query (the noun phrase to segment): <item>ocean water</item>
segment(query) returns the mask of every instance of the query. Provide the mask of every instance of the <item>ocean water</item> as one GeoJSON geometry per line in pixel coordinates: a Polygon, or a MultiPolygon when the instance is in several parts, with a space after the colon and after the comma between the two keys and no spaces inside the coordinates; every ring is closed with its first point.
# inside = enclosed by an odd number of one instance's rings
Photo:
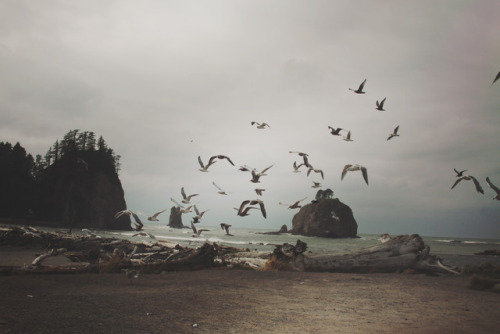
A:
{"type": "MultiPolygon", "coordinates": [[[[209,229],[211,231],[204,231],[199,237],[195,237],[191,228],[174,229],[162,224],[146,222],[144,227],[145,231],[155,236],[157,240],[163,240],[178,243],[184,246],[197,247],[207,241],[234,247],[262,251],[272,251],[276,245],[286,243],[295,244],[298,239],[307,243],[308,251],[315,253],[342,253],[348,251],[372,246],[380,243],[379,235],[369,234],[359,234],[357,238],[333,239],[329,238],[311,237],[290,234],[274,235],[260,234],[264,232],[270,232],[270,230],[262,229],[230,228],[230,232],[234,236],[229,236],[218,226],[197,226],[197,228],[209,229]]],[[[472,255],[487,250],[500,249],[500,239],[458,238],[434,237],[421,236],[426,244],[430,247],[431,254],[442,255],[472,255]]],[[[148,242],[155,241],[149,237],[139,236],[133,236],[136,232],[131,231],[95,230],[96,235],[132,240],[138,242],[143,241],[148,242]]],[[[73,233],[84,233],[75,229],[73,233]]]]}

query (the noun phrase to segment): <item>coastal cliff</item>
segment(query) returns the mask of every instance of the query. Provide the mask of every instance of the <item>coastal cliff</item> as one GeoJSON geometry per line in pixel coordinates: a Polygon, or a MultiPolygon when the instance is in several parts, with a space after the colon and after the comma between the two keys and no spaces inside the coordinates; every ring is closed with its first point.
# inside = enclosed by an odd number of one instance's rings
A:
{"type": "Polygon", "coordinates": [[[337,198],[327,198],[315,201],[302,207],[298,213],[292,218],[292,228],[289,232],[293,234],[308,236],[335,238],[352,238],[357,236],[357,224],[350,207],[343,203],[337,198]]]}

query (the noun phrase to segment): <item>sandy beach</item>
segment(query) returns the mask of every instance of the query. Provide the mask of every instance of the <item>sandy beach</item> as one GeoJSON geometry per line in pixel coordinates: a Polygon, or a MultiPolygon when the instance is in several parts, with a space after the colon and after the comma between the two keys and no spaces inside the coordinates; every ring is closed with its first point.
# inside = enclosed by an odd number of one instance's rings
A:
{"type": "MultiPolygon", "coordinates": [[[[32,274],[0,276],[2,289],[0,308],[0,333],[263,333],[494,333],[500,328],[499,293],[474,290],[468,287],[469,278],[464,276],[431,276],[420,274],[353,274],[219,269],[175,272],[153,275],[142,275],[132,282],[122,274],[32,274]]],[[[11,247],[0,247],[1,266],[22,265],[32,260],[37,250],[11,247]]],[[[65,259],[57,257],[49,260],[54,264],[64,264],[65,259]]]]}

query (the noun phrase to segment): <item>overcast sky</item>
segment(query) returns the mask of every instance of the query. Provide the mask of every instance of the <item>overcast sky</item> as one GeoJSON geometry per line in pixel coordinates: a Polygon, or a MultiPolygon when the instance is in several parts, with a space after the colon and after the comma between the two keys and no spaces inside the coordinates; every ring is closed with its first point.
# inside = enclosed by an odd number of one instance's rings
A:
{"type": "MultiPolygon", "coordinates": [[[[5,1],[0,2],[0,141],[19,142],[31,155],[45,154],[50,146],[71,129],[96,132],[122,157],[120,176],[128,208],[149,214],[172,206],[171,198],[181,200],[180,188],[200,195],[193,198],[200,210],[208,210],[201,225],[216,225],[224,221],[236,227],[279,229],[284,223],[291,227],[292,216],[297,212],[277,203],[292,203],[307,196],[306,203],[316,196],[311,182],[318,181],[353,210],[359,233],[417,233],[427,236],[500,238],[500,201],[492,200],[494,193],[484,181],[487,176],[500,187],[500,82],[490,85],[500,69],[500,3],[496,1],[156,1],[5,1]],[[235,209],[245,199],[256,199],[255,186],[267,189],[262,196],[269,215],[265,220],[256,209],[247,217],[237,217],[235,209]],[[324,181],[318,174],[292,173],[292,162],[301,160],[289,150],[308,152],[311,165],[324,171],[324,181]],[[466,169],[482,183],[485,195],[477,193],[471,181],[463,181],[450,191],[455,179],[454,169],[466,169]],[[237,170],[242,164],[261,169],[274,164],[258,185],[250,182],[251,174],[237,170]],[[206,163],[211,155],[228,155],[237,166],[218,160],[206,173],[199,172],[198,155],[206,163]],[[348,162],[367,166],[370,185],[365,184],[359,172],[349,172],[342,182],[341,171],[348,162]],[[328,126],[350,129],[353,143],[329,134],[328,126]],[[366,77],[365,95],[355,94],[347,88],[357,88],[366,77]],[[271,127],[261,130],[251,126],[251,121],[267,122],[271,127]],[[375,110],[375,102],[386,97],[385,111],[375,110]],[[398,124],[400,137],[385,140],[398,124]],[[230,194],[218,195],[213,181],[230,194]]],[[[187,213],[182,219],[187,225],[192,215],[187,213]]],[[[161,214],[161,221],[168,224],[168,214],[161,214]]]]}

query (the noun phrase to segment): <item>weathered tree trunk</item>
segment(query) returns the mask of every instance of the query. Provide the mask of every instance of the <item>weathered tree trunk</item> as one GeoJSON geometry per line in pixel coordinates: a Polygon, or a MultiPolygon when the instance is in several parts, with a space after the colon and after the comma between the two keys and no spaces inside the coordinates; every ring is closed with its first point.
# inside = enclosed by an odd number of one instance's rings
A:
{"type": "Polygon", "coordinates": [[[342,254],[322,254],[304,255],[307,245],[299,240],[295,246],[287,244],[277,246],[274,252],[275,259],[290,264],[294,269],[302,271],[356,272],[392,272],[400,270],[413,269],[428,272],[450,272],[458,274],[455,270],[444,265],[440,262],[439,258],[429,254],[429,247],[425,245],[423,241],[419,235],[402,235],[395,237],[384,243],[374,246],[342,254]]]}

